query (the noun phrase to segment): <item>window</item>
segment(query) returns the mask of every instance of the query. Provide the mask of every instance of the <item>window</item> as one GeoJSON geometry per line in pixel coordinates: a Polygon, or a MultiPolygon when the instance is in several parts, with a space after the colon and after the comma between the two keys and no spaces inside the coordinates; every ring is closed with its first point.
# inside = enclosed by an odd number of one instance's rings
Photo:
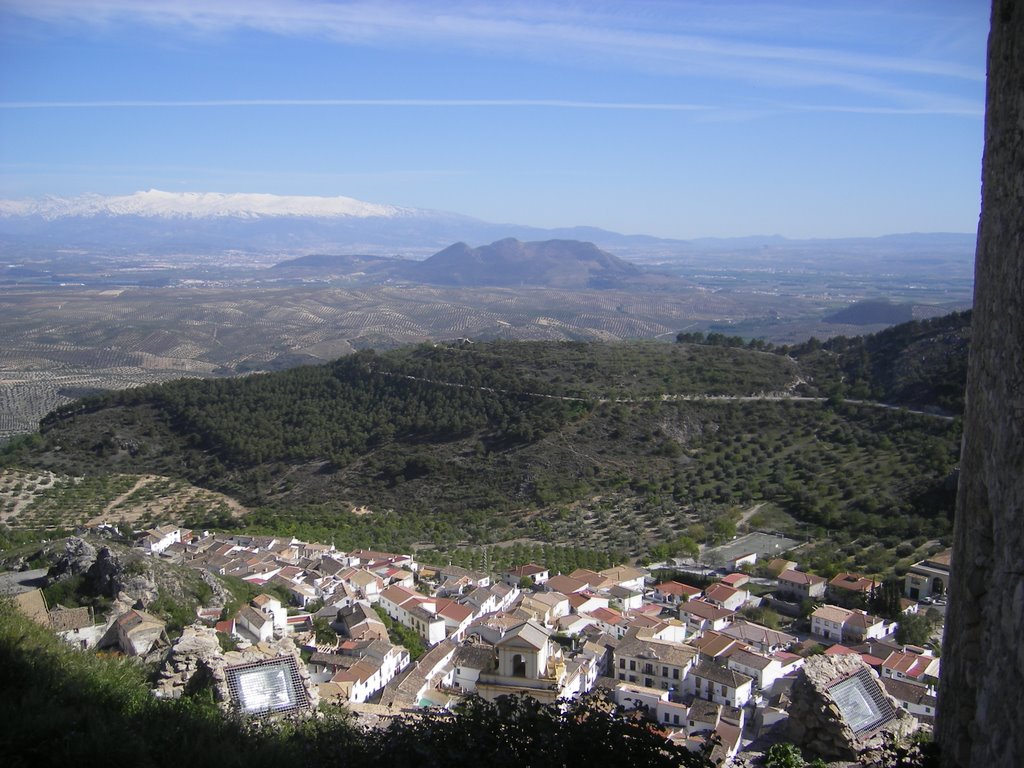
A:
{"type": "Polygon", "coordinates": [[[664,722],[669,722],[670,718],[669,714],[670,713],[666,712],[664,714],[664,722]]]}
{"type": "Polygon", "coordinates": [[[620,658],[619,663],[619,668],[621,669],[625,669],[625,664],[626,660],[624,658],[620,658]]]}
{"type": "Polygon", "coordinates": [[[636,681],[636,676],[634,675],[629,675],[629,682],[631,682],[635,683],[636,681]]]}
{"type": "Polygon", "coordinates": [[[653,683],[652,679],[648,677],[644,679],[644,685],[647,687],[652,687],[653,683]]]}
{"type": "Polygon", "coordinates": [[[620,673],[618,676],[619,680],[620,680],[624,681],[626,678],[625,674],[620,673]]]}
{"type": "Polygon", "coordinates": [[[632,672],[636,670],[636,664],[635,660],[630,660],[629,663],[629,668],[632,672]]]}
{"type": "Polygon", "coordinates": [[[526,661],[524,656],[520,654],[515,654],[512,658],[512,675],[516,677],[526,677],[526,661]]]}
{"type": "Polygon", "coordinates": [[[662,676],[664,677],[668,677],[669,675],[669,671],[667,667],[663,666],[662,669],[662,676]]]}
{"type": "Polygon", "coordinates": [[[653,665],[649,663],[646,663],[643,670],[645,674],[653,674],[654,672],[653,665]]]}
{"type": "Polygon", "coordinates": [[[721,695],[725,696],[727,694],[727,690],[725,685],[721,685],[720,688],[721,695]]]}
{"type": "Polygon", "coordinates": [[[680,677],[680,670],[677,668],[673,668],[672,673],[672,675],[673,679],[678,680],[680,677]]]}
{"type": "Polygon", "coordinates": [[[679,725],[680,723],[678,714],[674,714],[676,715],[673,715],[673,721],[675,725],[679,725]]]}

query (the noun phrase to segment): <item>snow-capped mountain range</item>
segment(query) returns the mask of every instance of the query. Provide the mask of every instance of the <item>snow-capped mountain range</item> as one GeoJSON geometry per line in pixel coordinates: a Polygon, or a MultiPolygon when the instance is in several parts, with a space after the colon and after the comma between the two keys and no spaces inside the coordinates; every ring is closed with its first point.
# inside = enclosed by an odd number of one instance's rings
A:
{"type": "Polygon", "coordinates": [[[38,199],[0,200],[0,238],[13,242],[82,247],[127,248],[154,251],[185,249],[197,252],[233,249],[303,252],[338,249],[357,249],[361,253],[397,253],[426,255],[460,240],[480,245],[510,236],[533,241],[553,238],[584,239],[610,245],[628,242],[657,242],[657,238],[625,236],[595,228],[544,229],[527,226],[491,223],[455,213],[366,202],[348,197],[289,196],[206,192],[169,192],[153,189],[128,195],[110,196],[91,194],[66,198],[51,196],[38,199]]]}
{"type": "Polygon", "coordinates": [[[168,192],[152,189],[121,196],[90,194],[70,198],[52,197],[24,200],[0,200],[0,216],[38,216],[48,221],[66,217],[135,216],[166,218],[215,218],[220,217],[253,218],[269,216],[332,218],[406,217],[424,215],[428,211],[365,202],[349,197],[283,196],[268,194],[230,194],[210,192],[168,192]]]}
{"type": "Polygon", "coordinates": [[[973,262],[974,234],[915,234],[833,240],[789,240],[779,236],[684,240],[664,239],[640,234],[626,235],[594,227],[537,228],[518,224],[491,223],[457,213],[366,202],[352,198],[204,192],[168,192],[153,189],[120,196],[89,195],[0,201],[0,253],[21,247],[70,248],[155,253],[219,253],[236,250],[279,254],[348,253],[426,257],[459,241],[475,247],[512,237],[523,241],[584,240],[623,257],[652,263],[684,256],[695,263],[720,264],[725,257],[732,266],[822,268],[873,273],[900,263],[914,273],[948,259],[969,270],[973,262]]]}

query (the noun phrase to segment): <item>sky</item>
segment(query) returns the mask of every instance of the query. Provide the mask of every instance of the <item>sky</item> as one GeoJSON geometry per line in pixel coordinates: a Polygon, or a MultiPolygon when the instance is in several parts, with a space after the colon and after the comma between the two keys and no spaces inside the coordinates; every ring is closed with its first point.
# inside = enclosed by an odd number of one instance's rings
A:
{"type": "Polygon", "coordinates": [[[979,213],[988,7],[982,0],[725,0],[535,1],[351,2],[308,0],[0,0],[0,199],[123,193],[147,189],[343,196],[379,203],[456,212],[493,222],[549,227],[581,225],[674,238],[781,234],[791,238],[869,236],[906,232],[975,232],[979,213]]]}

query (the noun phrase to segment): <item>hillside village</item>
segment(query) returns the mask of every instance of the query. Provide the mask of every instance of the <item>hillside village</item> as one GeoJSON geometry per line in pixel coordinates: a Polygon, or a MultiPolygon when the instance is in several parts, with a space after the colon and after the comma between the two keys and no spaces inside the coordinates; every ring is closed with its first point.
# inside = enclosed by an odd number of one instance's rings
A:
{"type": "MultiPolygon", "coordinates": [[[[225,576],[243,580],[260,593],[230,616],[223,606],[206,607],[172,640],[162,619],[147,610],[147,603],[121,591],[105,621],[84,607],[48,606],[39,588],[23,588],[14,597],[17,607],[77,647],[105,649],[159,665],[155,696],[177,698],[206,676],[219,702],[257,716],[313,709],[320,702],[342,704],[371,726],[396,715],[449,707],[470,693],[489,700],[520,693],[549,704],[603,688],[614,702],[655,722],[666,738],[695,750],[713,746],[716,756],[729,761],[746,748],[782,740],[798,741],[819,754],[840,756],[875,736],[889,722],[900,720],[902,729],[931,729],[940,664],[932,649],[895,642],[897,621],[944,601],[950,571],[949,552],[939,553],[911,567],[904,579],[897,620],[871,615],[865,609],[880,584],[857,574],[839,573],[829,581],[784,558],[758,564],[751,554],[707,579],[677,571],[618,566],[598,572],[581,569],[563,575],[529,562],[499,573],[482,573],[451,565],[419,563],[412,555],[364,550],[342,552],[329,545],[268,536],[218,534],[165,526],[138,533],[133,548],[150,558],[196,569],[208,583],[225,576]],[[805,681],[818,676],[826,690],[862,675],[879,716],[836,728],[835,721],[816,728],[792,712],[807,709],[805,681]],[[767,608],[785,619],[776,629],[756,622],[743,614],[767,608]]],[[[103,547],[87,567],[117,571],[116,561],[103,547]]],[[[835,698],[833,721],[850,720],[842,699],[835,698]]]]}

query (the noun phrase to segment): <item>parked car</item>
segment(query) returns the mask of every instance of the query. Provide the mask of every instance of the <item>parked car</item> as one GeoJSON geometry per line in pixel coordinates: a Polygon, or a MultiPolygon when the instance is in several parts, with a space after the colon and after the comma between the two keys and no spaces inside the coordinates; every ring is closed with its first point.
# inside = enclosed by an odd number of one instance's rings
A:
{"type": "Polygon", "coordinates": [[[920,599],[918,603],[925,605],[932,605],[934,601],[929,595],[920,599]]]}

